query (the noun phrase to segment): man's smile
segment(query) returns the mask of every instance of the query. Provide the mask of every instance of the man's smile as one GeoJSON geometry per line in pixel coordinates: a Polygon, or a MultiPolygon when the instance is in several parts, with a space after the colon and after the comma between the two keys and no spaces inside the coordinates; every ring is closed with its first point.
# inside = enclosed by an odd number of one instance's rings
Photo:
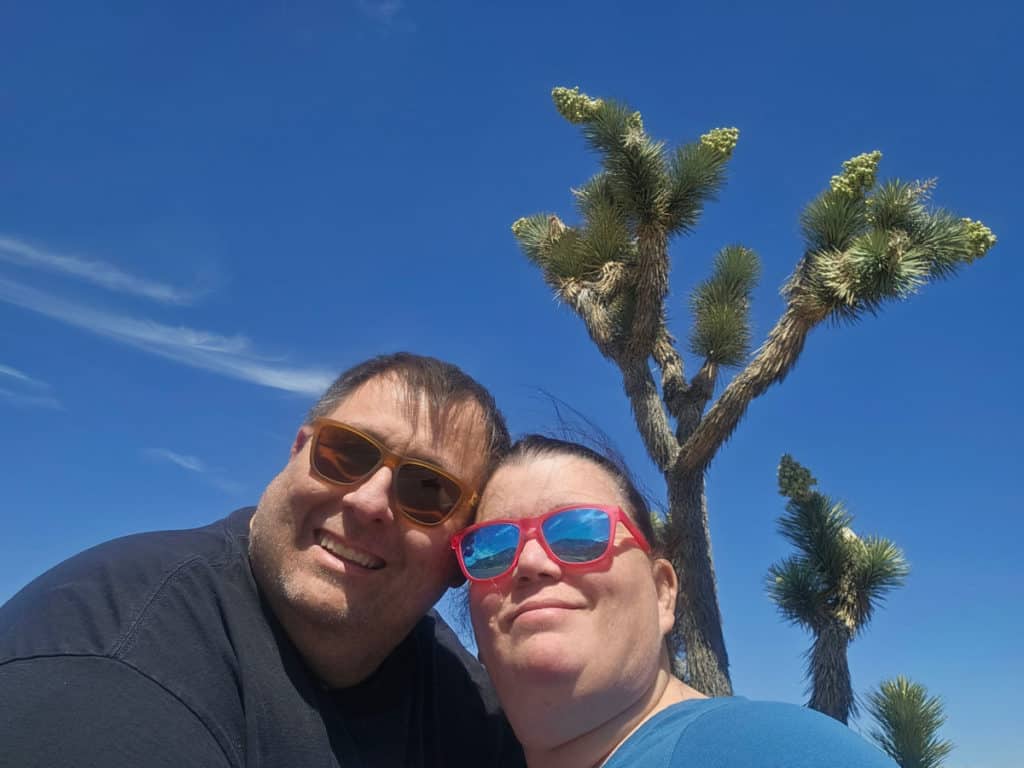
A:
{"type": "Polygon", "coordinates": [[[376,556],[348,545],[333,535],[321,529],[314,532],[315,541],[319,546],[340,560],[371,570],[376,570],[384,567],[386,561],[376,556]]]}

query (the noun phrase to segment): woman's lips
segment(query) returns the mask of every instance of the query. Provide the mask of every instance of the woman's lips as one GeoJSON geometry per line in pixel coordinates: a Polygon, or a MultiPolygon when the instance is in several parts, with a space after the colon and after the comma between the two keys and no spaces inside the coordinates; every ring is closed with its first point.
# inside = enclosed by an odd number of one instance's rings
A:
{"type": "Polygon", "coordinates": [[[578,610],[580,606],[565,601],[557,600],[533,600],[525,603],[517,607],[513,612],[511,620],[513,623],[522,616],[534,614],[538,619],[543,615],[555,616],[564,611],[578,610]]]}

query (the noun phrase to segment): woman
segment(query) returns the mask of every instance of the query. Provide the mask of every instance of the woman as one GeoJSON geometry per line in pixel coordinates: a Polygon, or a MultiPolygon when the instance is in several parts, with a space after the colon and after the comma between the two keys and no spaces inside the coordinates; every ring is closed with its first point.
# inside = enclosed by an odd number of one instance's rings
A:
{"type": "Polygon", "coordinates": [[[480,654],[532,768],[641,765],[717,767],[755,766],[881,768],[893,765],[879,751],[834,720],[799,707],[733,698],[709,699],[672,676],[665,638],[672,625],[677,583],[673,568],[650,548],[654,538],[647,506],[627,475],[608,459],[582,445],[531,435],[519,441],[490,477],[482,496],[476,523],[456,536],[452,544],[470,586],[470,610],[480,654]]]}

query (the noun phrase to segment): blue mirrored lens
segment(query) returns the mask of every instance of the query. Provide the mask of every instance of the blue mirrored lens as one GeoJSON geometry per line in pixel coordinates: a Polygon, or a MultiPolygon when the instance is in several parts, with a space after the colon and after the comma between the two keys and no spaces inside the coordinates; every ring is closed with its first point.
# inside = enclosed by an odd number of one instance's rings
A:
{"type": "Polygon", "coordinates": [[[514,559],[519,540],[519,527],[505,523],[496,523],[471,532],[462,539],[460,549],[464,565],[469,574],[475,578],[483,579],[494,578],[506,572],[511,566],[514,559]]]}
{"type": "Polygon", "coordinates": [[[549,518],[542,525],[543,535],[550,548],[558,558],[567,563],[584,563],[593,561],[599,558],[607,548],[611,531],[611,522],[609,514],[600,509],[568,509],[549,518]]]}

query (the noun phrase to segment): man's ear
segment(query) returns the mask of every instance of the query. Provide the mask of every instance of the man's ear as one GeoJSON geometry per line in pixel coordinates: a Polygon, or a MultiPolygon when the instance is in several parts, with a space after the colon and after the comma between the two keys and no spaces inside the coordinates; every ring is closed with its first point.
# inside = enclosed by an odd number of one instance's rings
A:
{"type": "Polygon", "coordinates": [[[313,431],[309,425],[304,425],[299,428],[290,451],[290,459],[294,458],[297,454],[301,452],[305,445],[312,435],[313,431]]]}
{"type": "Polygon", "coordinates": [[[667,635],[671,630],[675,621],[675,610],[678,587],[678,582],[676,574],[670,562],[663,558],[657,558],[652,565],[652,572],[657,593],[659,624],[663,635],[667,635]]]}

